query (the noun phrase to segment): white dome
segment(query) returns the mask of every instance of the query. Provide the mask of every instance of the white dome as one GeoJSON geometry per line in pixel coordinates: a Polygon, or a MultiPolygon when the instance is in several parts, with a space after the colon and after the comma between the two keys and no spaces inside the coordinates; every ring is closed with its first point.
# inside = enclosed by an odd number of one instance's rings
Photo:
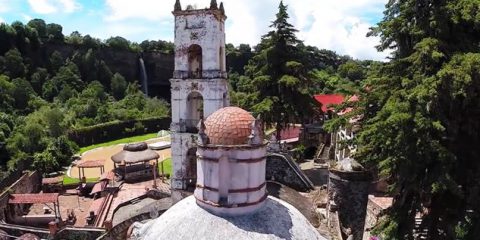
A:
{"type": "Polygon", "coordinates": [[[156,239],[183,240],[196,239],[215,240],[269,240],[273,239],[312,240],[325,240],[303,215],[299,211],[289,204],[283,201],[270,196],[266,201],[264,207],[255,213],[248,215],[225,217],[217,216],[209,212],[198,206],[194,197],[190,196],[173,206],[158,218],[145,224],[135,224],[131,239],[158,240],[156,239]]]}

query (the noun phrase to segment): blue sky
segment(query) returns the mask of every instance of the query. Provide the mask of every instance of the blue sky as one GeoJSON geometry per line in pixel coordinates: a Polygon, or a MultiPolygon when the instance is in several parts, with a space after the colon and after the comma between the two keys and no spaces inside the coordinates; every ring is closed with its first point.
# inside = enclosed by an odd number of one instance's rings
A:
{"type": "MultiPolygon", "coordinates": [[[[64,34],[67,35],[76,30],[85,35],[89,34],[95,37],[103,39],[113,36],[121,36],[133,41],[140,42],[147,39],[154,40],[173,40],[173,17],[171,13],[175,0],[0,0],[0,22],[10,23],[16,20],[26,22],[34,18],[43,18],[47,23],[54,22],[60,24],[64,27],[64,34]]],[[[387,0],[284,0],[289,7],[291,21],[300,31],[297,36],[307,44],[336,51],[341,54],[347,54],[355,58],[383,60],[389,53],[380,53],[373,47],[378,44],[378,38],[366,38],[367,30],[380,20],[387,0]]],[[[279,0],[224,0],[227,17],[227,42],[235,44],[244,43],[255,45],[266,32],[277,11],[279,0]]],[[[180,0],[183,7],[190,4],[200,7],[209,6],[210,0],[180,0]]]]}

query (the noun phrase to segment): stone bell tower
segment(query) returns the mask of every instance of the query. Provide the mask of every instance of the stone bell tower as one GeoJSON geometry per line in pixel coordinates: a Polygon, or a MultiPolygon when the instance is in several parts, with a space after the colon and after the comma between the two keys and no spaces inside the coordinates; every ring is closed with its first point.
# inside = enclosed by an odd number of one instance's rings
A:
{"type": "Polygon", "coordinates": [[[226,17],[222,3],[218,6],[216,0],[212,0],[209,8],[195,9],[190,5],[183,11],[180,2],[176,0],[173,14],[175,18],[175,69],[171,81],[171,98],[172,118],[171,129],[172,133],[171,146],[173,165],[173,173],[171,185],[172,193],[176,190],[191,190],[195,188],[197,176],[196,161],[198,126],[200,119],[204,119],[219,109],[229,106],[229,101],[226,68],[225,47],[225,23],[226,17]]]}

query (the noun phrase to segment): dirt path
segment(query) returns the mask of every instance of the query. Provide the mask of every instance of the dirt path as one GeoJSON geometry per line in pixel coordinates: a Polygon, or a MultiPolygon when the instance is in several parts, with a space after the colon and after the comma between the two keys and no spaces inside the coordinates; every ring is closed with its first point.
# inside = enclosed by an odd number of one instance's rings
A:
{"type": "MultiPolygon", "coordinates": [[[[82,156],[82,160],[90,161],[97,160],[105,160],[105,164],[104,166],[106,172],[113,170],[114,166],[113,162],[110,157],[112,156],[121,151],[122,151],[124,144],[118,145],[98,148],[84,153],[82,156]]],[[[100,174],[100,169],[92,168],[94,169],[85,169],[85,174],[86,178],[96,178],[100,177],[101,173],[100,174]]],[[[171,158],[171,152],[170,148],[162,150],[156,152],[160,155],[159,162],[160,162],[164,159],[171,158]]],[[[72,165],[69,176],[74,178],[78,178],[78,168],[72,165]]],[[[154,143],[164,141],[170,141],[170,139],[162,138],[157,138],[146,141],[148,143],[154,143]]]]}

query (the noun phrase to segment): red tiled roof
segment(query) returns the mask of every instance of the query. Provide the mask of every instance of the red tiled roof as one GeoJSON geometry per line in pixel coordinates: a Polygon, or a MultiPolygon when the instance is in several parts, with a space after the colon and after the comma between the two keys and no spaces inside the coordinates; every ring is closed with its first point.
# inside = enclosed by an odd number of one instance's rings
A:
{"type": "Polygon", "coordinates": [[[11,194],[8,203],[13,204],[30,204],[49,203],[54,203],[58,201],[58,198],[59,194],[57,193],[44,193],[42,194],[11,194]]]}
{"type": "Polygon", "coordinates": [[[58,184],[63,182],[63,177],[55,177],[53,178],[43,178],[42,181],[42,185],[58,184]]]}
{"type": "Polygon", "coordinates": [[[76,166],[80,168],[99,168],[104,166],[105,162],[105,160],[97,160],[89,161],[84,160],[77,162],[76,166]]]}
{"type": "Polygon", "coordinates": [[[115,176],[114,172],[112,171],[108,171],[110,172],[104,172],[101,176],[99,180],[101,181],[108,180],[113,180],[115,176]]]}
{"type": "Polygon", "coordinates": [[[104,182],[99,182],[95,184],[90,194],[91,194],[91,195],[96,193],[101,192],[104,190],[107,183],[108,182],[102,181],[104,182]]]}
{"type": "Polygon", "coordinates": [[[314,97],[317,102],[321,103],[321,109],[324,113],[331,109],[330,106],[331,105],[337,105],[343,103],[345,98],[341,95],[337,94],[323,94],[321,95],[315,95],[314,97]]]}
{"type": "MultiPolygon", "coordinates": [[[[322,106],[321,109],[324,114],[327,110],[333,110],[333,108],[329,106],[332,105],[337,105],[341,104],[345,101],[345,97],[341,95],[337,94],[323,94],[319,95],[315,95],[314,97],[317,102],[321,103],[322,106]]],[[[348,102],[355,102],[359,101],[359,97],[356,95],[352,95],[348,100],[348,102]]],[[[348,108],[343,111],[339,114],[344,114],[349,112],[354,109],[350,108],[348,108]]]]}
{"type": "Polygon", "coordinates": [[[207,118],[205,122],[206,129],[205,133],[209,138],[211,144],[220,145],[240,145],[247,144],[249,135],[251,134],[251,127],[252,123],[255,119],[250,113],[240,108],[236,107],[227,107],[219,110],[214,113],[207,118]]]}
{"type": "Polygon", "coordinates": [[[300,136],[301,128],[300,126],[289,126],[281,131],[280,136],[280,140],[284,140],[297,138],[300,136]]]}

